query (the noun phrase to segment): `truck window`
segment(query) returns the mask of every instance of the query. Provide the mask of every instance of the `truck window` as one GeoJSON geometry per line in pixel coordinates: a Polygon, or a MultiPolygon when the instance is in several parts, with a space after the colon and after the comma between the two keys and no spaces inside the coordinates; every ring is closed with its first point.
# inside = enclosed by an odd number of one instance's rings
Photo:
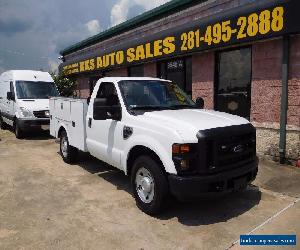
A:
{"type": "Polygon", "coordinates": [[[16,89],[17,95],[19,99],[47,99],[50,97],[54,97],[59,95],[57,89],[56,91],[55,84],[52,82],[43,82],[23,81],[16,81],[16,89]]]}
{"type": "Polygon", "coordinates": [[[102,82],[100,86],[96,96],[96,98],[107,98],[107,105],[111,106],[115,105],[119,105],[119,100],[116,89],[113,83],[107,82],[102,82]]]}
{"type": "Polygon", "coordinates": [[[186,93],[185,93],[175,84],[171,82],[155,80],[124,80],[119,82],[120,89],[123,96],[125,104],[129,108],[148,107],[157,107],[166,108],[179,109],[183,107],[187,107],[194,108],[195,104],[186,93]]]}

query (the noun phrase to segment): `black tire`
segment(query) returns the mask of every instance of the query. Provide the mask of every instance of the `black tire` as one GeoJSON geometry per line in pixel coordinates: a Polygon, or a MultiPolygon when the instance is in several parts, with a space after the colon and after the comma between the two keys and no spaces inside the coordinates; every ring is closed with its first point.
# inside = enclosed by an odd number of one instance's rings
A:
{"type": "Polygon", "coordinates": [[[132,187],[133,195],[136,201],[137,206],[145,213],[149,215],[153,215],[157,214],[161,211],[164,206],[166,201],[169,194],[169,191],[167,179],[160,165],[157,161],[152,158],[148,156],[139,156],[134,162],[133,167],[131,173],[131,183],[132,187]],[[138,193],[138,188],[141,192],[143,186],[138,186],[136,179],[136,177],[139,170],[139,174],[145,168],[151,175],[154,185],[153,192],[154,194],[152,199],[145,203],[138,193]]]}
{"type": "Polygon", "coordinates": [[[78,149],[70,145],[69,144],[68,136],[67,135],[66,131],[62,131],[60,138],[60,153],[64,161],[64,162],[69,163],[67,164],[73,163],[77,160],[78,150],[78,149]],[[67,144],[64,145],[64,143],[65,143],[67,144]],[[65,149],[64,147],[65,146],[65,149]]]}
{"type": "Polygon", "coordinates": [[[2,116],[1,115],[0,113],[0,129],[5,130],[7,127],[4,121],[3,120],[2,116]]]}
{"type": "Polygon", "coordinates": [[[22,131],[18,123],[18,122],[17,118],[14,123],[14,132],[17,139],[21,139],[24,138],[24,131],[22,131]]]}

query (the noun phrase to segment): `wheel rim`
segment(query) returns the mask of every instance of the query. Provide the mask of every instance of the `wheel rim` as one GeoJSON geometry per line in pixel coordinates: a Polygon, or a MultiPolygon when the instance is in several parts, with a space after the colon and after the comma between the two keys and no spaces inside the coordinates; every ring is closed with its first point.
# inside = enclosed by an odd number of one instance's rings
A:
{"type": "Polygon", "coordinates": [[[151,203],[154,197],[154,191],[155,185],[154,180],[151,174],[146,168],[142,167],[137,171],[135,179],[136,189],[137,193],[139,197],[144,203],[151,203]]]}
{"type": "Polygon", "coordinates": [[[61,142],[61,151],[64,157],[67,157],[68,151],[67,153],[68,149],[68,141],[66,137],[62,137],[61,142]]]}

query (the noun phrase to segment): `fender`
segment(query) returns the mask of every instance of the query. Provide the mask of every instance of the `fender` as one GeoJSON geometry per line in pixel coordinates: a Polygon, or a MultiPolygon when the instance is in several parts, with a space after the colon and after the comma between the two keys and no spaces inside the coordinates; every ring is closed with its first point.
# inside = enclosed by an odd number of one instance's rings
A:
{"type": "Polygon", "coordinates": [[[150,149],[151,150],[159,157],[163,165],[166,172],[169,173],[173,174],[177,174],[177,172],[175,168],[175,166],[171,157],[171,149],[172,145],[170,145],[170,151],[167,150],[161,143],[149,136],[142,135],[138,135],[131,139],[126,145],[126,147],[121,155],[121,166],[123,169],[126,175],[127,175],[127,162],[129,153],[132,148],[136,146],[143,146],[150,149]]]}
{"type": "Polygon", "coordinates": [[[58,126],[59,128],[55,131],[57,131],[57,134],[54,136],[57,138],[59,138],[59,131],[63,128],[66,132],[69,139],[69,135],[67,123],[66,125],[64,122],[60,122],[58,126]]]}

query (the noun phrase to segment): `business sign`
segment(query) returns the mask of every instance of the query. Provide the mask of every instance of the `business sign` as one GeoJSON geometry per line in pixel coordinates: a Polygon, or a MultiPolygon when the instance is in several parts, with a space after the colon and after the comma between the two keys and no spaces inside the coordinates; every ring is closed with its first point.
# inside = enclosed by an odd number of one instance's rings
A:
{"type": "Polygon", "coordinates": [[[300,7],[300,0],[265,0],[221,12],[221,13],[191,22],[179,27],[173,28],[141,39],[137,37],[131,41],[125,42],[120,45],[108,48],[104,51],[100,50],[96,50],[70,61],[64,63],[60,66],[66,75],[85,72],[98,71],[106,70],[116,66],[124,66],[141,63],[149,61],[183,55],[189,53],[201,51],[259,40],[291,34],[300,33],[300,23],[298,18],[300,7]]]}

